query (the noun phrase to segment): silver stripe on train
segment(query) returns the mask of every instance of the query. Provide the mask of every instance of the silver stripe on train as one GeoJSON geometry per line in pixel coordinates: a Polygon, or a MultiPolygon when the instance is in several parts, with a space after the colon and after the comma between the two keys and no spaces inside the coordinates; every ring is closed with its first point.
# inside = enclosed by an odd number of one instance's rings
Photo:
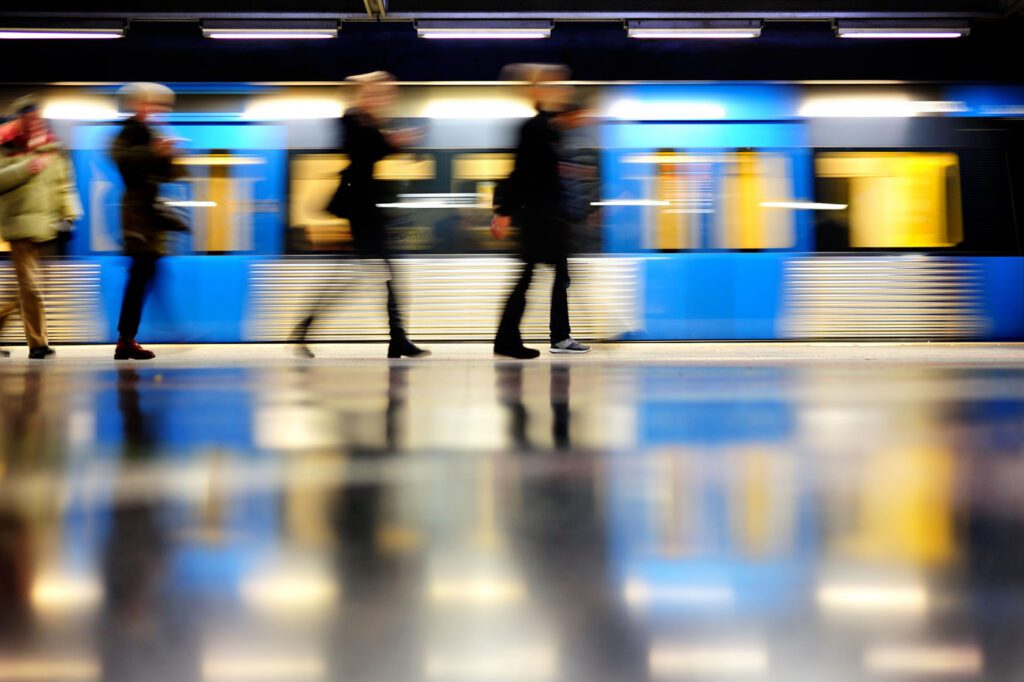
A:
{"type": "MultiPolygon", "coordinates": [[[[287,341],[297,322],[308,312],[321,291],[336,301],[311,331],[311,340],[379,340],[387,338],[385,307],[384,269],[380,262],[348,260],[300,260],[268,261],[252,265],[250,310],[247,319],[246,339],[252,341],[287,341]]],[[[439,257],[395,260],[398,293],[409,335],[416,340],[492,340],[503,304],[521,271],[522,264],[511,258],[448,258],[439,257]]],[[[639,262],[635,259],[598,257],[570,259],[570,313],[574,335],[581,339],[610,338],[640,327],[640,303],[639,262]]],[[[552,278],[551,267],[537,266],[522,327],[524,339],[547,339],[549,302],[552,278]]]]}
{"type": "MultiPolygon", "coordinates": [[[[59,262],[48,262],[44,260],[41,269],[41,284],[50,341],[56,343],[74,343],[95,342],[101,337],[99,308],[100,294],[100,265],[93,263],[59,262]]],[[[0,262],[0,306],[17,298],[17,283],[14,270],[10,262],[0,262]]],[[[0,333],[0,345],[20,345],[26,342],[19,312],[15,312],[7,321],[0,333]]]]}
{"type": "Polygon", "coordinates": [[[980,271],[975,265],[945,259],[913,255],[909,256],[806,257],[793,260],[787,266],[784,287],[786,294],[786,314],[782,321],[782,336],[794,338],[897,338],[946,339],[975,337],[984,332],[986,323],[980,312],[980,271]]]}

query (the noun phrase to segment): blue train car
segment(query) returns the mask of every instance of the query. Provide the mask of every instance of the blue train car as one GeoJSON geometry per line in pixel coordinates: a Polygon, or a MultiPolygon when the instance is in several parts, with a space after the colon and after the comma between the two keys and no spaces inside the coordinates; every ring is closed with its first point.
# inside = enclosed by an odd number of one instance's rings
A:
{"type": "MultiPolygon", "coordinates": [[[[580,336],[640,340],[693,340],[898,338],[1011,340],[1024,338],[1024,267],[1021,220],[1014,207],[1024,204],[1024,134],[1013,113],[1024,109],[1024,90],[959,84],[954,86],[648,83],[594,83],[579,86],[596,115],[579,144],[593,147],[600,166],[601,193],[591,225],[582,226],[572,292],[573,319],[580,336]]],[[[348,95],[336,87],[178,84],[179,108],[165,123],[182,142],[189,178],[165,188],[166,201],[188,213],[194,232],[176,243],[139,336],[148,342],[284,341],[309,301],[324,285],[349,289],[364,302],[379,290],[360,280],[345,253],[348,227],[321,210],[346,159],[337,154],[336,120],[348,95]]],[[[493,332],[501,300],[517,268],[509,243],[494,242],[487,229],[492,188],[509,171],[516,127],[531,113],[530,104],[510,85],[409,85],[404,86],[395,118],[425,129],[421,145],[383,163],[380,172],[400,196],[393,229],[412,332],[420,339],[488,339],[493,332]]],[[[125,271],[119,252],[118,179],[106,152],[117,118],[113,86],[49,88],[44,94],[45,112],[71,148],[84,215],[63,255],[48,266],[48,292],[57,342],[111,342],[125,271]]],[[[370,304],[339,308],[318,333],[321,339],[383,339],[387,329],[370,304]]],[[[527,336],[545,337],[543,286],[526,319],[527,336]]],[[[16,330],[7,328],[1,340],[16,343],[16,330]]]]}

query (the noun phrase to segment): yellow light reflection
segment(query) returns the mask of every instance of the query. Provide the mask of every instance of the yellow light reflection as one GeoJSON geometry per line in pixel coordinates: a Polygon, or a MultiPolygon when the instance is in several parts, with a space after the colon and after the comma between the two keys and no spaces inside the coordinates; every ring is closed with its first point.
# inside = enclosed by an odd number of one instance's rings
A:
{"type": "Polygon", "coordinates": [[[307,657],[268,657],[255,654],[242,656],[209,655],[202,661],[202,678],[208,682],[241,682],[265,680],[292,680],[299,681],[324,679],[327,672],[325,662],[319,658],[307,657]]]}
{"type": "Polygon", "coordinates": [[[864,654],[864,667],[868,672],[885,675],[915,675],[976,676],[983,672],[983,654],[976,645],[931,645],[909,646],[881,645],[868,648],[864,654]]]}
{"type": "Polygon", "coordinates": [[[67,612],[91,609],[97,605],[102,595],[102,589],[97,580],[89,577],[55,573],[39,575],[32,585],[31,596],[32,604],[36,609],[46,612],[67,612]]]}
{"type": "Polygon", "coordinates": [[[47,659],[10,659],[0,658],[0,682],[29,682],[33,681],[50,682],[85,682],[99,679],[100,673],[100,667],[97,662],[85,660],[68,660],[64,661],[47,659]]]}
{"type": "Polygon", "coordinates": [[[648,663],[651,676],[655,678],[674,678],[685,675],[733,675],[766,673],[769,668],[769,655],[767,649],[760,645],[687,645],[662,643],[653,645],[648,652],[648,663]]]}

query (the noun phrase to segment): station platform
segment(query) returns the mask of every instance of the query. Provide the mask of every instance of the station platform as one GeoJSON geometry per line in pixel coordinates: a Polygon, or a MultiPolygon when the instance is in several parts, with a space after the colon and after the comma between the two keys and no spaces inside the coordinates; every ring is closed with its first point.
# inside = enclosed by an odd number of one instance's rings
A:
{"type": "Polygon", "coordinates": [[[387,361],[384,343],[314,344],[317,360],[298,360],[287,345],[154,346],[155,362],[114,362],[111,346],[62,346],[53,361],[28,361],[22,348],[0,363],[0,680],[155,682],[258,680],[295,682],[732,680],[1015,680],[1024,668],[1024,548],[1024,344],[775,343],[596,344],[590,355],[495,361],[488,344],[434,343],[428,359],[387,361]]]}

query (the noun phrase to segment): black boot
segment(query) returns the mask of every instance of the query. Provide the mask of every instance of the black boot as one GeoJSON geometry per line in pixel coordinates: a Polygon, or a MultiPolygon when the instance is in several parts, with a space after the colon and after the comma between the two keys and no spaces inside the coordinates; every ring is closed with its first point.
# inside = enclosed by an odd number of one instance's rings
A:
{"type": "Polygon", "coordinates": [[[393,334],[388,350],[387,357],[390,359],[395,359],[403,357],[416,358],[421,358],[430,356],[431,352],[416,346],[403,335],[394,336],[393,334]]]}
{"type": "Polygon", "coordinates": [[[515,343],[496,342],[494,346],[494,354],[516,359],[522,360],[535,359],[541,354],[538,350],[526,347],[521,342],[515,343]]]}
{"type": "Polygon", "coordinates": [[[29,356],[30,359],[45,359],[53,356],[56,354],[54,350],[48,346],[43,346],[30,349],[29,356]]]}

